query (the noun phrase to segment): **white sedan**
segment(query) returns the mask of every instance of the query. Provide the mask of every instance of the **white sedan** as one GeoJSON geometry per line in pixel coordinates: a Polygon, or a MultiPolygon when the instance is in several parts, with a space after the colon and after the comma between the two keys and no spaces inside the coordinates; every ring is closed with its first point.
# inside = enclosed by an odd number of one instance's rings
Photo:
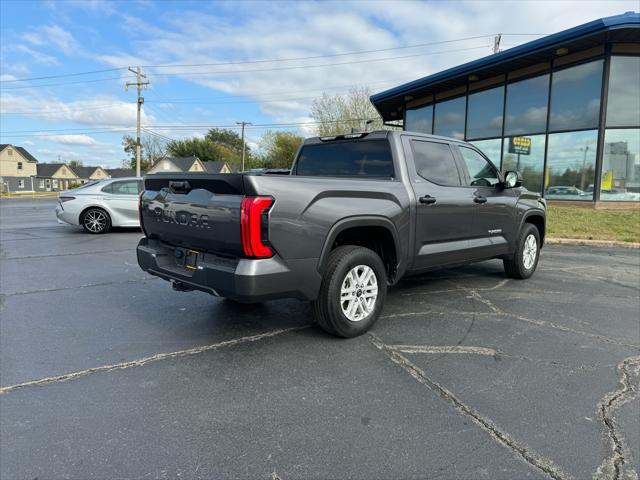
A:
{"type": "Polygon", "coordinates": [[[60,192],[56,213],[59,223],[65,223],[73,225],[81,225],[87,233],[96,234],[107,233],[112,227],[139,227],[138,204],[139,194],[143,188],[142,178],[130,177],[105,180],[87,183],[78,188],[60,192]]]}

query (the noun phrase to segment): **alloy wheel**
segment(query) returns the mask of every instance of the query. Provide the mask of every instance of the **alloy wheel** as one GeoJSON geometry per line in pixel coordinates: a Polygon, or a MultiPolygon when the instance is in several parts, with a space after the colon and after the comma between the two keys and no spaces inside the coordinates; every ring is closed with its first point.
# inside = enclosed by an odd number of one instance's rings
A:
{"type": "Polygon", "coordinates": [[[366,265],[358,265],[349,271],[345,277],[341,286],[340,301],[343,314],[351,321],[356,322],[363,320],[373,312],[378,294],[378,287],[377,278],[373,269],[366,265]]]}

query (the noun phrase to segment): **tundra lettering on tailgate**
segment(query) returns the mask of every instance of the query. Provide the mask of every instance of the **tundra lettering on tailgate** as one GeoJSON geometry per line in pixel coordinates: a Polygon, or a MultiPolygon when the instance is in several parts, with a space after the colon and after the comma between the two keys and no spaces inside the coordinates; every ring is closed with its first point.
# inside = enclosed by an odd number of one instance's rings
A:
{"type": "Polygon", "coordinates": [[[167,209],[156,207],[153,211],[157,222],[173,223],[184,226],[207,229],[212,229],[210,228],[208,215],[201,215],[184,211],[175,211],[167,208],[167,209]]]}

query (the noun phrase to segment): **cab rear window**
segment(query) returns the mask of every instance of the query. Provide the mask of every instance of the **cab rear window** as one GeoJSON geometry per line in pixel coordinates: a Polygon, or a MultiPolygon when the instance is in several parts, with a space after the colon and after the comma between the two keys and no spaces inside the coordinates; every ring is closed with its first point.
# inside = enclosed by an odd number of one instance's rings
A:
{"type": "Polygon", "coordinates": [[[390,146],[388,140],[367,140],[365,141],[342,142],[315,144],[303,146],[295,167],[295,174],[302,176],[366,177],[394,178],[394,168],[390,146]]]}

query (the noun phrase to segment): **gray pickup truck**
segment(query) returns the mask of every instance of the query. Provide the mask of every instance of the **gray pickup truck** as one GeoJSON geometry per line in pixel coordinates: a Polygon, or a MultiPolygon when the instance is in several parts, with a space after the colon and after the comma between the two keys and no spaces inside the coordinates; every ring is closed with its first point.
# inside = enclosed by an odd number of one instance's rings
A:
{"type": "Polygon", "coordinates": [[[545,202],[539,195],[523,188],[517,171],[503,174],[473,145],[452,139],[410,132],[380,131],[307,139],[301,147],[290,172],[225,174],[175,173],[146,175],[140,201],[140,221],[145,235],[137,247],[138,263],[143,270],[171,282],[178,291],[199,290],[240,302],[255,302],[283,298],[311,300],[315,317],[322,328],[335,336],[350,337],[361,334],[372,326],[383,308],[388,286],[396,283],[404,276],[438,268],[496,258],[503,259],[506,274],[516,278],[529,278],[536,268],[545,233],[545,202]]]}

